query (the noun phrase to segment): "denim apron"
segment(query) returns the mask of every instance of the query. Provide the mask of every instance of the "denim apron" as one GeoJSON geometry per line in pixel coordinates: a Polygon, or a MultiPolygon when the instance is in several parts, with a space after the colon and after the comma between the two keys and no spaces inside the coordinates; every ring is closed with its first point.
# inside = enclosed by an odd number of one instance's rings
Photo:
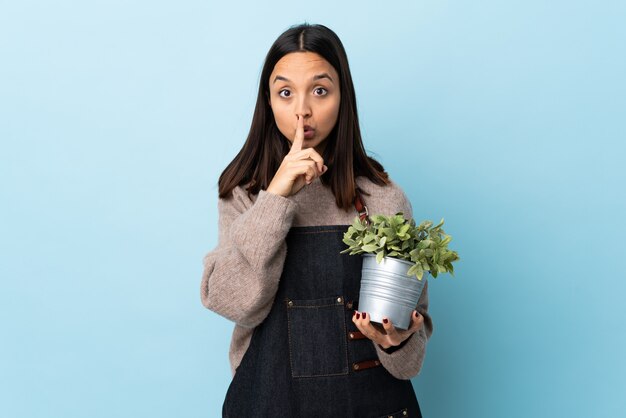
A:
{"type": "Polygon", "coordinates": [[[354,310],[358,310],[362,257],[339,252],[348,247],[341,241],[349,225],[291,226],[286,238],[287,253],[277,292],[270,312],[264,321],[254,329],[249,346],[228,389],[222,411],[223,417],[236,418],[270,417],[275,418],[369,417],[373,418],[422,417],[411,381],[396,379],[381,365],[372,341],[363,336],[352,321],[354,310]]]}

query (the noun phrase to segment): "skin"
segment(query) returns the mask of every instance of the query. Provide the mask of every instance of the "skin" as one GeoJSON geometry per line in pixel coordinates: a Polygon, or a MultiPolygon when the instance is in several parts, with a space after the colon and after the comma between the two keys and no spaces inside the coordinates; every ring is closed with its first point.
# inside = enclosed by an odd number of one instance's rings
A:
{"type": "MultiPolygon", "coordinates": [[[[327,137],[337,122],[341,97],[340,92],[339,77],[332,65],[319,55],[311,52],[296,52],[285,55],[277,62],[269,79],[269,100],[278,129],[291,143],[290,151],[283,160],[266,191],[287,197],[294,194],[327,171],[321,156],[325,147],[327,137]],[[304,139],[304,125],[308,125],[315,129],[314,137],[308,139],[304,139]],[[324,74],[323,78],[315,77],[324,74]]],[[[423,317],[415,311],[408,330],[396,329],[390,322],[382,325],[370,323],[368,314],[354,311],[353,321],[359,330],[367,337],[384,348],[398,345],[423,326],[423,317]]]]}
{"type": "Polygon", "coordinates": [[[378,344],[385,349],[398,345],[408,338],[422,327],[424,321],[423,316],[414,310],[411,318],[411,322],[409,328],[405,330],[395,328],[390,321],[385,324],[383,319],[382,327],[378,324],[370,322],[370,317],[365,313],[355,312],[352,319],[357,328],[368,338],[378,344]]]}
{"type": "Polygon", "coordinates": [[[320,55],[310,52],[295,52],[284,55],[276,64],[270,76],[268,101],[273,113],[276,124],[281,133],[289,140],[291,147],[269,185],[266,191],[284,196],[293,195],[306,185],[310,184],[314,178],[321,176],[327,169],[321,156],[325,147],[327,138],[337,122],[341,97],[340,92],[339,78],[335,69],[320,55]],[[304,138],[304,125],[309,125],[315,130],[312,138],[304,138]]]}

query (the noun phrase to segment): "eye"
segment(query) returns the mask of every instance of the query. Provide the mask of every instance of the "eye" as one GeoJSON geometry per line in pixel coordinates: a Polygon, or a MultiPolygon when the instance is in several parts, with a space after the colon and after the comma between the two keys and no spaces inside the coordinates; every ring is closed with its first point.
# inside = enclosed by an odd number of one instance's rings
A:
{"type": "Polygon", "coordinates": [[[290,96],[290,91],[285,89],[281,90],[280,90],[278,94],[279,94],[280,97],[285,97],[285,98],[290,96]],[[286,96],[285,96],[280,93],[282,93],[285,92],[289,94],[286,96]]]}
{"type": "Polygon", "coordinates": [[[316,92],[320,90],[324,91],[324,94],[320,94],[320,95],[324,95],[328,94],[328,92],[325,88],[321,87],[319,87],[315,89],[316,92]]]}

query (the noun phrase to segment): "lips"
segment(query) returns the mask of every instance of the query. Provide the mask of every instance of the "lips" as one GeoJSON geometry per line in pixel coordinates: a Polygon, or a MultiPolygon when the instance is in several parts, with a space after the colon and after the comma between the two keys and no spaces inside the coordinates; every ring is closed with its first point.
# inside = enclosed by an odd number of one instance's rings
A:
{"type": "Polygon", "coordinates": [[[313,138],[315,132],[314,132],[315,130],[309,126],[305,126],[304,129],[304,137],[305,139],[309,139],[313,138]]]}

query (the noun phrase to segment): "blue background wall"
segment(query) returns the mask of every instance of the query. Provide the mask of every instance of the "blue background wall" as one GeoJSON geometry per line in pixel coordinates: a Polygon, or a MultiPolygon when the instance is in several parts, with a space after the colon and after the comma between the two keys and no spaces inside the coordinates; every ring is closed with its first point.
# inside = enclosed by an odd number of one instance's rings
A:
{"type": "Polygon", "coordinates": [[[537,1],[416,1],[367,6],[360,2],[213,4],[206,1],[108,1],[0,2],[0,273],[1,277],[0,416],[8,417],[218,417],[230,377],[227,354],[232,323],[203,308],[198,297],[203,255],[215,246],[217,238],[217,177],[242,145],[249,128],[261,66],[267,49],[282,31],[299,22],[322,23],[337,31],[347,50],[355,82],[366,148],[382,162],[411,199],[416,219],[444,219],[460,257],[456,277],[442,276],[431,285],[431,311],[436,325],[422,373],[413,380],[425,417],[617,417],[626,409],[624,252],[626,102],[625,2],[537,1]]]}

